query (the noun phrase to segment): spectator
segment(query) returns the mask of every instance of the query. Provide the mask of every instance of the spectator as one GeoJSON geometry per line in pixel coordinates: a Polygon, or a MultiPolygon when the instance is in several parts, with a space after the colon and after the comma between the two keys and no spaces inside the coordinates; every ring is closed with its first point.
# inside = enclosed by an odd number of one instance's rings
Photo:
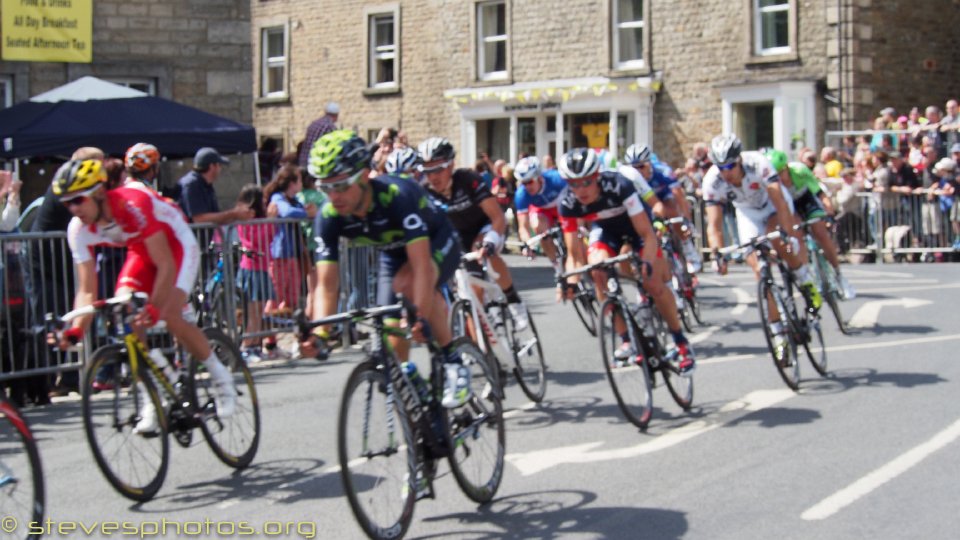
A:
{"type": "MultiPolygon", "coordinates": [[[[883,218],[882,222],[885,227],[896,223],[897,215],[897,210],[899,206],[899,195],[892,191],[893,183],[893,174],[889,167],[889,158],[886,152],[879,150],[873,154],[872,161],[873,169],[868,178],[866,185],[872,187],[872,191],[880,194],[880,210],[883,218]]],[[[870,219],[874,240],[878,240],[882,238],[883,231],[876,219],[876,215],[871,211],[870,219]]]]}
{"type": "MultiPolygon", "coordinates": [[[[237,278],[237,283],[241,290],[246,303],[245,308],[247,316],[244,333],[249,334],[261,332],[264,303],[275,300],[276,296],[268,272],[270,257],[270,244],[274,232],[273,223],[248,223],[237,226],[239,240],[244,252],[241,256],[237,278]]],[[[252,210],[254,218],[258,219],[267,217],[261,187],[249,183],[242,189],[238,197],[238,206],[243,205],[252,210]]],[[[263,355],[260,338],[245,338],[241,344],[241,354],[247,363],[259,361],[263,355]]]]}
{"type": "Polygon", "coordinates": [[[924,132],[924,136],[929,139],[929,144],[935,148],[940,159],[947,156],[946,138],[940,130],[942,120],[940,108],[932,105],[927,107],[925,113],[928,120],[927,124],[918,128],[918,130],[924,132]]]}
{"type": "MultiPolygon", "coordinates": [[[[912,138],[910,133],[901,133],[897,135],[897,150],[903,154],[908,155],[912,138]]],[[[905,131],[909,131],[909,119],[905,116],[898,116],[894,129],[905,131]]]]}
{"type": "Polygon", "coordinates": [[[908,115],[908,125],[912,128],[925,125],[928,123],[928,120],[920,115],[919,108],[917,107],[913,107],[908,115]]]}
{"type": "Polygon", "coordinates": [[[282,153],[277,140],[271,137],[267,137],[262,142],[257,154],[258,164],[261,182],[264,179],[271,179],[279,166],[279,161],[282,157],[282,153]]]}
{"type": "Polygon", "coordinates": [[[398,133],[396,129],[386,127],[381,129],[376,139],[376,149],[373,154],[370,178],[373,178],[386,173],[386,162],[389,155],[393,152],[395,139],[398,133]]]}
{"type": "MultiPolygon", "coordinates": [[[[497,203],[508,218],[512,223],[508,223],[508,230],[513,229],[518,235],[516,213],[514,209],[514,194],[516,190],[516,182],[513,172],[513,167],[505,164],[500,167],[500,172],[496,178],[494,178],[491,191],[496,199],[497,203]]],[[[504,251],[508,251],[505,246],[504,251]]],[[[499,159],[497,163],[501,163],[499,159]]]]}
{"type": "Polygon", "coordinates": [[[873,126],[873,134],[869,138],[869,146],[871,151],[875,152],[879,150],[883,150],[887,152],[886,148],[890,148],[891,144],[885,140],[886,136],[883,132],[889,127],[883,116],[875,119],[873,126]]]}
{"type": "Polygon", "coordinates": [[[195,223],[210,223],[221,225],[252,218],[254,212],[242,204],[226,211],[220,211],[213,183],[219,178],[224,166],[229,164],[229,160],[221,156],[214,148],[205,147],[198,150],[194,158],[193,169],[180,179],[178,183],[181,188],[181,196],[178,202],[190,222],[195,223]]]}
{"type": "MultiPolygon", "coordinates": [[[[307,295],[305,313],[308,319],[313,319],[313,296],[318,277],[312,255],[316,251],[317,245],[316,238],[320,231],[314,231],[314,222],[311,218],[303,223],[303,229],[306,236],[307,248],[303,258],[303,270],[307,278],[307,295]]],[[[312,206],[320,210],[327,201],[327,196],[322,192],[316,189],[314,178],[308,174],[301,174],[303,181],[303,188],[296,196],[298,201],[306,208],[312,206]]]]}
{"type": "MultiPolygon", "coordinates": [[[[302,260],[305,254],[305,243],[301,228],[294,223],[283,223],[276,228],[276,232],[271,243],[271,257],[270,272],[279,303],[277,311],[290,314],[299,304],[300,291],[303,279],[302,272],[302,260]]],[[[302,178],[299,168],[287,166],[279,170],[274,178],[264,189],[264,197],[272,205],[276,205],[279,218],[307,219],[316,216],[317,208],[312,203],[305,207],[296,197],[303,187],[302,178]]]]}
{"type": "Polygon", "coordinates": [[[307,128],[305,138],[299,145],[299,165],[302,171],[306,171],[309,159],[310,152],[315,142],[323,135],[336,129],[336,124],[339,118],[340,108],[337,103],[332,101],[327,103],[325,110],[325,115],[313,121],[307,128]]]}
{"type": "Polygon", "coordinates": [[[553,158],[550,154],[545,154],[541,159],[541,164],[542,170],[556,170],[557,167],[553,158]]]}
{"type": "Polygon", "coordinates": [[[886,107],[880,111],[880,115],[879,120],[882,120],[883,126],[884,127],[880,129],[895,129],[896,123],[896,110],[892,107],[886,107]]]}
{"type": "Polygon", "coordinates": [[[924,160],[923,149],[922,143],[923,138],[920,134],[910,136],[910,143],[908,156],[907,160],[910,165],[919,171],[922,170],[922,164],[924,160]]]}
{"type": "Polygon", "coordinates": [[[944,134],[945,144],[949,149],[956,144],[960,144],[960,106],[956,99],[950,99],[945,103],[946,114],[941,121],[940,131],[944,134]]]}
{"type": "Polygon", "coordinates": [[[838,149],[837,156],[839,160],[843,162],[846,167],[852,167],[854,163],[854,156],[857,150],[857,146],[856,137],[849,135],[842,137],[842,146],[838,149]]]}
{"type": "Polygon", "coordinates": [[[826,177],[839,178],[844,165],[837,159],[837,152],[835,148],[828,146],[821,148],[820,159],[823,165],[826,177]]]}
{"type": "Polygon", "coordinates": [[[954,237],[954,241],[952,247],[955,250],[960,250],[960,199],[960,177],[958,174],[960,167],[955,159],[949,158],[945,158],[937,163],[936,169],[940,179],[941,193],[941,202],[947,202],[943,199],[950,199],[949,204],[949,220],[951,224],[954,237]]]}
{"type": "Polygon", "coordinates": [[[940,180],[935,169],[937,165],[937,154],[933,148],[928,148],[925,157],[920,177],[917,181],[917,187],[913,190],[914,196],[909,198],[914,199],[914,212],[919,205],[919,223],[914,222],[912,229],[916,236],[922,235],[922,242],[924,247],[935,247],[940,245],[941,225],[941,209],[937,196],[941,190],[940,180]]]}
{"type": "Polygon", "coordinates": [[[410,146],[407,133],[404,131],[398,131],[394,141],[394,149],[406,148],[410,146]]]}
{"type": "Polygon", "coordinates": [[[857,233],[863,230],[863,209],[862,200],[857,194],[863,191],[863,184],[862,179],[858,177],[857,170],[853,168],[846,168],[841,171],[842,184],[835,193],[835,207],[839,212],[837,222],[838,245],[841,252],[847,252],[853,247],[862,247],[862,245],[853,245],[854,240],[862,236],[857,233]]]}
{"type": "Polygon", "coordinates": [[[0,170],[0,232],[12,232],[16,228],[16,224],[20,216],[20,191],[22,186],[22,182],[14,179],[11,172],[0,170]]]}
{"type": "MultiPolygon", "coordinates": [[[[278,165],[277,170],[287,165],[299,167],[298,162],[299,158],[297,152],[291,152],[283,155],[278,161],[278,165]]],[[[267,182],[275,176],[276,171],[274,171],[274,174],[267,178],[267,182]]]]}

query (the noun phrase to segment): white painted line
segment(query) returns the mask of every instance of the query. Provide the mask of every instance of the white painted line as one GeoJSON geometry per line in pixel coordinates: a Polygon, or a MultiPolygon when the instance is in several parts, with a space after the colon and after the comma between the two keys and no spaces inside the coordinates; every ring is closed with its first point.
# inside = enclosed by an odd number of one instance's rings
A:
{"type": "Polygon", "coordinates": [[[508,454],[505,459],[515,466],[523,476],[529,476],[562,464],[573,464],[630,459],[666,449],[739,419],[747,414],[767,408],[798,395],[789,389],[776,389],[755,391],[739,399],[729,403],[720,409],[715,420],[698,420],[667,432],[650,441],[623,448],[593,451],[603,445],[604,441],[593,441],[571,446],[508,454]]]}
{"type": "Polygon", "coordinates": [[[908,273],[872,270],[868,270],[863,268],[853,267],[849,265],[844,265],[842,271],[844,275],[856,275],[875,276],[899,278],[913,278],[915,275],[908,273]]]}
{"type": "Polygon", "coordinates": [[[854,314],[849,321],[849,326],[853,328],[872,328],[876,326],[878,322],[881,309],[884,307],[901,307],[905,309],[914,308],[932,304],[932,300],[919,299],[913,298],[899,298],[897,299],[877,300],[865,302],[854,314]]]}
{"type": "Polygon", "coordinates": [[[960,419],[947,428],[937,433],[934,437],[902,454],[893,460],[856,481],[843,489],[824,499],[801,514],[801,518],[805,520],[821,520],[829,517],[918,464],[932,454],[960,437],[960,419]]]}
{"type": "Polygon", "coordinates": [[[924,285],[916,286],[892,287],[888,288],[858,289],[857,293],[889,293],[900,292],[923,291],[930,291],[928,290],[938,291],[946,289],[960,288],[960,283],[955,283],[953,284],[940,284],[925,286],[924,285]]]}
{"type": "Polygon", "coordinates": [[[691,337],[688,334],[688,341],[692,344],[696,344],[706,340],[710,337],[717,331],[721,329],[721,326],[714,325],[699,331],[691,337]]]}
{"type": "Polygon", "coordinates": [[[736,297],[737,305],[732,309],[730,313],[735,316],[745,313],[750,303],[754,301],[753,297],[746,291],[736,286],[732,291],[736,297]]]}

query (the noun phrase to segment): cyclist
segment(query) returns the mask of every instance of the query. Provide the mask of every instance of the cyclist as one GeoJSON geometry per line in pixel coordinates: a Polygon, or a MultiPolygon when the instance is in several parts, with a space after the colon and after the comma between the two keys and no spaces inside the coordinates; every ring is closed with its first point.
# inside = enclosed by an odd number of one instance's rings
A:
{"type": "MultiPolygon", "coordinates": [[[[317,215],[314,230],[318,231],[316,255],[318,279],[313,313],[318,319],[336,313],[339,287],[339,240],[346,237],[359,245],[373,245],[381,247],[378,280],[377,303],[384,306],[395,302],[395,293],[402,293],[417,306],[419,318],[412,329],[419,334],[424,319],[433,331],[434,337],[447,354],[442,405],[449,408],[462,405],[470,395],[470,373],[462,364],[462,360],[449,348],[452,338],[444,302],[437,288],[450,279],[458,266],[461,250],[452,226],[442,211],[431,204],[424,189],[413,182],[388,174],[369,179],[371,153],[363,139],[350,130],[335,130],[317,139],[309,155],[309,173],[319,180],[317,186],[330,197],[317,215]]],[[[326,329],[318,328],[314,335],[300,345],[305,356],[316,356],[319,346],[316,340],[329,338],[326,329]]]]}
{"type": "MultiPolygon", "coordinates": [[[[615,171],[599,172],[600,164],[596,152],[588,148],[578,148],[563,154],[558,165],[560,174],[567,182],[567,188],[562,194],[559,208],[560,222],[564,232],[564,240],[571,256],[566,266],[570,270],[588,263],[592,264],[617,255],[625,248],[633,248],[644,261],[646,278],[642,281],[644,289],[651,296],[671,331],[679,356],[679,369],[682,375],[691,375],[695,368],[693,349],[682,332],[675,298],[665,284],[670,278],[668,267],[659,248],[648,208],[643,204],[632,182],[615,171]],[[577,236],[577,219],[592,222],[587,255],[577,236]]],[[[624,320],[614,320],[615,329],[624,341],[615,354],[616,359],[624,360],[636,354],[634,345],[630,343],[624,320]]],[[[606,296],[606,281],[602,271],[593,273],[598,298],[601,302],[606,296]]]]}
{"type": "MultiPolygon", "coordinates": [[[[726,274],[727,265],[719,255],[719,249],[723,247],[723,204],[729,200],[735,206],[740,243],[744,243],[759,235],[772,232],[779,227],[789,235],[789,248],[779,240],[773,240],[774,249],[786,262],[807,294],[814,309],[820,309],[822,299],[807,265],[804,243],[798,238],[799,234],[792,229],[794,222],[792,200],[769,161],[758,151],[743,151],[741,142],[734,134],[718,135],[712,140],[709,155],[713,164],[706,174],[702,186],[707,216],[707,237],[713,252],[713,260],[719,273],[726,274]]],[[[781,344],[783,328],[775,305],[771,302],[770,316],[771,330],[781,344]]],[[[759,280],[759,267],[756,253],[751,253],[747,260],[759,280]]]]}
{"type": "MultiPolygon", "coordinates": [[[[826,217],[827,213],[820,199],[823,193],[820,187],[819,181],[805,164],[798,162],[788,162],[787,154],[779,150],[770,149],[766,152],[766,156],[778,174],[780,182],[790,191],[797,216],[802,221],[826,217]]],[[[825,222],[821,221],[812,225],[811,232],[818,245],[822,248],[825,256],[835,270],[844,299],[850,300],[854,298],[856,294],[853,288],[841,273],[837,248],[830,236],[825,222]]]]}
{"type": "MultiPolygon", "coordinates": [[[[527,256],[532,256],[532,249],[526,245],[530,238],[530,226],[538,234],[543,233],[559,222],[558,207],[561,193],[567,185],[557,170],[541,170],[539,159],[535,157],[527,157],[519,160],[514,170],[514,177],[520,182],[514,197],[519,229],[519,236],[524,245],[522,252],[527,256]]],[[[557,251],[552,242],[540,242],[557,273],[562,273],[562,262],[557,259],[557,251]]]]}
{"type": "MultiPolygon", "coordinates": [[[[94,246],[127,246],[127,256],[117,280],[116,294],[143,292],[149,294],[149,304],[136,321],[146,326],[160,320],[165,321],[167,328],[194,358],[203,362],[213,381],[218,415],[225,419],[234,413],[237,394],[231,374],[211,349],[201,329],[183,319],[183,310],[196,279],[199,262],[199,247],[180,209],[143,188],[120,187],[112,190],[105,189],[106,175],[99,160],[67,161],[55,174],[52,191],[74,216],[68,227],[67,238],[74,259],[78,284],[74,304],[75,309],[93,303],[97,296],[97,268],[93,253],[94,246]]],[[[157,412],[145,392],[140,419],[134,431],[146,435],[158,430],[157,412]]],[[[92,321],[92,315],[74,320],[70,328],[61,333],[59,346],[66,348],[80,340],[92,321]]]]}
{"type": "MultiPolygon", "coordinates": [[[[423,161],[419,169],[426,181],[425,187],[436,205],[445,210],[466,250],[479,244],[481,253],[499,275],[498,283],[504,292],[517,329],[522,330],[528,326],[528,314],[514,286],[509,270],[499,253],[503,246],[507,223],[503,211],[497,203],[489,188],[479,175],[469,168],[454,169],[455,149],[445,138],[431,137],[419,144],[419,152],[423,161]]],[[[472,262],[468,267],[472,267],[476,268],[472,262]]]]}
{"type": "MultiPolygon", "coordinates": [[[[634,168],[653,190],[657,200],[650,201],[654,214],[662,218],[667,219],[687,215],[686,200],[679,182],[669,176],[654,163],[652,153],[648,145],[634,144],[628,147],[624,155],[624,165],[634,168]]],[[[688,228],[685,233],[681,224],[674,224],[673,229],[678,238],[682,238],[683,253],[688,265],[688,271],[692,274],[698,273],[702,268],[702,260],[693,243],[692,230],[688,228]]]]}
{"type": "Polygon", "coordinates": [[[158,194],[156,182],[158,175],[161,155],[154,145],[147,143],[136,143],[125,152],[124,164],[127,175],[123,182],[123,187],[144,188],[158,194]]]}
{"type": "Polygon", "coordinates": [[[388,156],[386,160],[385,167],[386,173],[390,175],[400,176],[406,178],[416,179],[417,172],[417,167],[422,161],[418,152],[412,147],[405,146],[394,149],[388,156]]]}

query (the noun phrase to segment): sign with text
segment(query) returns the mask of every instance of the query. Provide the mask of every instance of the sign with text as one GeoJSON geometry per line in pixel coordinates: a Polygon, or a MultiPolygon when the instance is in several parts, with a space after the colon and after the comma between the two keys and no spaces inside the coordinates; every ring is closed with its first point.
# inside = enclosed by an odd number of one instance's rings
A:
{"type": "Polygon", "coordinates": [[[92,0],[0,0],[2,24],[2,46],[0,52],[3,60],[14,61],[90,63],[92,60],[92,0]]]}

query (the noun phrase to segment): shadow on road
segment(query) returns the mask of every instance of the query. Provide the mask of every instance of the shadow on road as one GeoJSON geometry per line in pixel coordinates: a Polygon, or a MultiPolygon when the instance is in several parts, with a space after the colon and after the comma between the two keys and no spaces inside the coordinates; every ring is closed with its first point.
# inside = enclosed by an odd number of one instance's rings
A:
{"type": "MultiPolygon", "coordinates": [[[[507,420],[507,426],[509,431],[540,429],[559,424],[582,424],[602,418],[612,425],[630,426],[619,407],[615,402],[611,392],[609,396],[599,397],[567,397],[553,400],[547,399],[536,407],[525,410],[507,420]]],[[[655,394],[655,404],[653,408],[653,417],[658,422],[666,422],[674,419],[674,412],[688,420],[691,415],[682,413],[678,410],[672,412],[656,405],[656,399],[665,399],[664,403],[673,404],[666,393],[662,398],[655,394]]]]}
{"type": "MultiPolygon", "coordinates": [[[[455,513],[427,518],[423,521],[442,523],[449,530],[457,530],[457,539],[555,539],[574,534],[582,534],[602,538],[639,538],[638,527],[642,527],[642,537],[668,540],[682,538],[688,531],[688,522],[683,512],[665,509],[634,507],[598,507],[587,506],[597,500],[596,494],[584,491],[543,491],[514,495],[497,499],[473,512],[455,513]],[[496,526],[497,530],[470,530],[471,525],[485,527],[496,526]]],[[[437,535],[425,535],[416,538],[449,538],[449,532],[437,535]]]]}
{"type": "Polygon", "coordinates": [[[830,372],[829,378],[821,379],[803,384],[803,394],[831,394],[862,387],[887,387],[910,388],[949,382],[938,374],[932,373],[888,372],[879,372],[874,369],[866,368],[858,369],[853,368],[830,372]]]}
{"type": "Polygon", "coordinates": [[[734,427],[745,424],[755,424],[760,427],[769,428],[790,425],[808,424],[820,419],[822,416],[819,411],[811,409],[779,407],[769,407],[762,410],[754,412],[728,422],[723,427],[734,427]]]}

